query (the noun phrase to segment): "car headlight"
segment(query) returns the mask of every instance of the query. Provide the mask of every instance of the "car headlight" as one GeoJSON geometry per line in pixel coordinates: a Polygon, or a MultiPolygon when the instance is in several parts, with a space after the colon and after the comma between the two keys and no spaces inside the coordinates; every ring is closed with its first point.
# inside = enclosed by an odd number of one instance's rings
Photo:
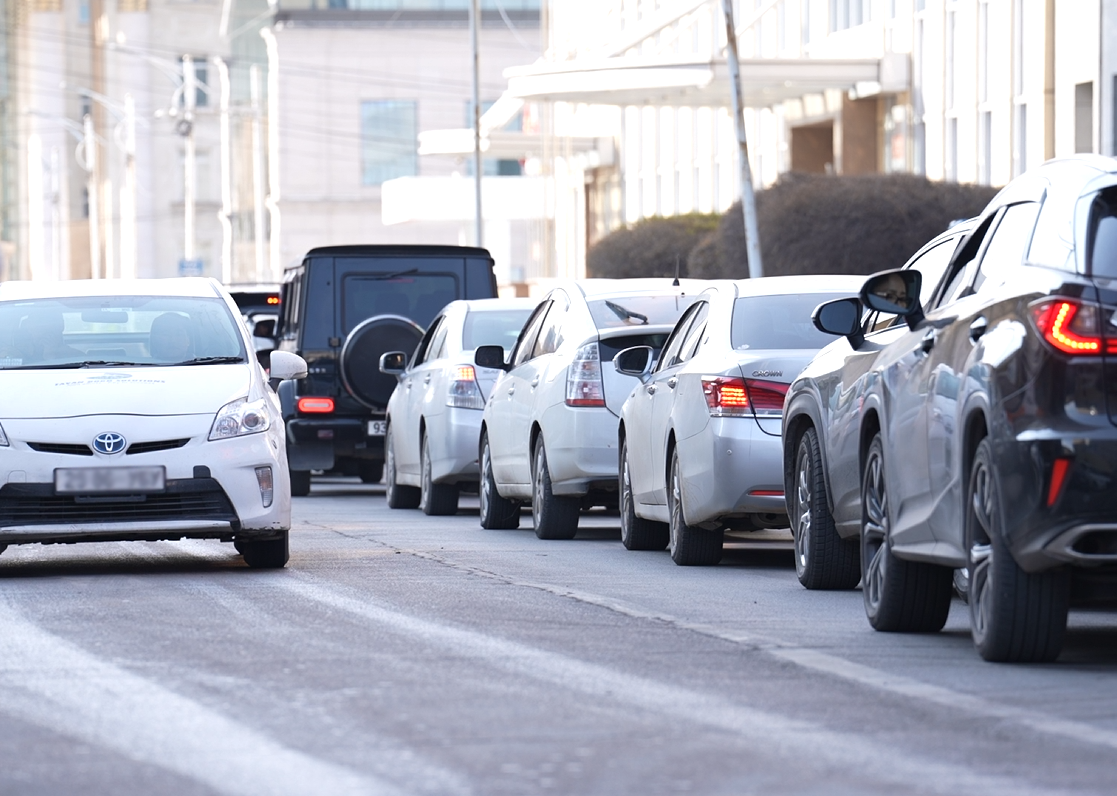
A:
{"type": "Polygon", "coordinates": [[[212,441],[256,433],[267,430],[271,426],[264,398],[250,403],[245,397],[226,404],[217,414],[208,438],[212,441]]]}
{"type": "Polygon", "coordinates": [[[5,447],[9,446],[9,442],[3,429],[1,424],[0,427],[0,447],[5,447]]]}

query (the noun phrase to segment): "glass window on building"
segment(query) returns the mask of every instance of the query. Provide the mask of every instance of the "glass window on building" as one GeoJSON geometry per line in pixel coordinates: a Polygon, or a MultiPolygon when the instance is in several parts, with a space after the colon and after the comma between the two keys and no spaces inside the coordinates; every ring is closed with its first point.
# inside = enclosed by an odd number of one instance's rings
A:
{"type": "Polygon", "coordinates": [[[362,185],[375,186],[394,178],[418,175],[417,137],[418,129],[417,100],[370,100],[361,102],[360,117],[361,159],[361,173],[362,185]]]}
{"type": "MultiPolygon", "coordinates": [[[[523,165],[521,161],[514,159],[483,158],[482,169],[484,177],[497,176],[523,176],[523,165]]],[[[521,110],[501,129],[505,131],[516,132],[523,132],[523,111],[521,110]]],[[[471,99],[465,102],[465,127],[472,130],[474,125],[473,112],[473,103],[471,99]]],[[[465,168],[466,176],[473,176],[474,170],[474,162],[471,156],[466,162],[465,168]]],[[[495,101],[481,101],[482,115],[493,105],[495,101]]]]}

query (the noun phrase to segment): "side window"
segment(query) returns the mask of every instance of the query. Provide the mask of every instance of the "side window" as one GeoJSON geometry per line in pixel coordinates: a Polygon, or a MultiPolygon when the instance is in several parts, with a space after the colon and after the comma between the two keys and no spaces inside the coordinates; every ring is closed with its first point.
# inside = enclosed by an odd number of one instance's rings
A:
{"type": "Polygon", "coordinates": [[[693,322],[681,347],[680,362],[686,362],[694,356],[703,337],[706,327],[706,322],[709,312],[709,302],[700,302],[696,311],[693,322]]]}
{"type": "Polygon", "coordinates": [[[564,292],[556,290],[552,295],[552,303],[531,355],[532,358],[542,355],[555,352],[562,343],[561,327],[569,306],[569,300],[564,292]]]}
{"type": "Polygon", "coordinates": [[[444,358],[446,355],[446,343],[451,324],[444,316],[440,322],[439,327],[435,335],[432,339],[431,344],[427,358],[427,361],[431,361],[444,358]]]}
{"type": "Polygon", "coordinates": [[[552,303],[548,300],[543,302],[539,305],[525,324],[512,354],[511,365],[515,367],[529,360],[545,317],[552,303]]]}
{"type": "Polygon", "coordinates": [[[965,239],[950,265],[947,274],[932,300],[926,306],[930,309],[946,306],[962,296],[969,289],[970,279],[973,272],[972,265],[981,249],[996,216],[987,219],[965,239]]]}
{"type": "Polygon", "coordinates": [[[1000,219],[983,254],[973,286],[974,292],[989,291],[1001,286],[1021,264],[1031,239],[1040,206],[1038,202],[1027,202],[1009,206],[1000,219]]]}
{"type": "Polygon", "coordinates": [[[1090,211],[1090,231],[1088,240],[1087,251],[1089,273],[1093,276],[1108,279],[1117,279],[1117,190],[1109,189],[1098,194],[1093,200],[1090,211]]]}
{"type": "MultiPolygon", "coordinates": [[[[929,306],[935,291],[943,277],[958,243],[957,236],[945,240],[920,255],[909,263],[908,267],[919,271],[922,278],[920,293],[920,304],[925,307],[929,306]]],[[[898,316],[876,312],[869,320],[867,329],[872,332],[891,327],[897,322],[898,316]]]]}
{"type": "Polygon", "coordinates": [[[282,320],[282,335],[286,338],[292,338],[297,336],[299,311],[301,302],[300,300],[303,271],[299,271],[291,280],[285,283],[282,298],[283,311],[282,320]]]}
{"type": "Polygon", "coordinates": [[[444,317],[438,317],[427,330],[417,347],[409,367],[415,367],[420,365],[432,358],[428,355],[435,350],[433,342],[435,338],[445,328],[444,317]]]}
{"type": "Polygon", "coordinates": [[[665,344],[658,362],[655,371],[660,372],[674,366],[679,360],[679,353],[685,340],[690,327],[700,305],[692,305],[680,319],[665,344]]]}

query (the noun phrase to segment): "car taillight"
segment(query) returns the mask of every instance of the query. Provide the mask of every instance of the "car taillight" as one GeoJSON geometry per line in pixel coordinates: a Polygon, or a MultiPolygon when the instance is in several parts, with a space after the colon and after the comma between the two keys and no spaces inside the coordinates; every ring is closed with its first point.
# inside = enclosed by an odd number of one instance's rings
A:
{"type": "Polygon", "coordinates": [[[446,402],[446,406],[475,409],[484,409],[485,402],[477,383],[475,368],[471,365],[462,365],[455,368],[454,375],[449,387],[446,402]]]}
{"type": "Polygon", "coordinates": [[[594,341],[579,348],[568,370],[565,404],[569,406],[584,407],[605,406],[604,392],[598,344],[594,341]]]}
{"type": "Polygon", "coordinates": [[[1117,338],[1102,337],[1099,320],[1100,313],[1097,305],[1076,299],[1055,298],[1042,301],[1032,307],[1033,320],[1037,329],[1047,342],[1061,352],[1078,356],[1093,356],[1105,353],[1117,353],[1117,338]]]}
{"type": "Polygon", "coordinates": [[[712,376],[703,376],[702,380],[704,396],[711,415],[716,416],[745,416],[752,415],[770,417],[782,416],[784,401],[788,388],[787,384],[734,377],[712,376]]]}
{"type": "Polygon", "coordinates": [[[330,413],[334,411],[335,407],[334,399],[330,397],[303,397],[298,399],[297,406],[298,411],[304,413],[330,413]]]}

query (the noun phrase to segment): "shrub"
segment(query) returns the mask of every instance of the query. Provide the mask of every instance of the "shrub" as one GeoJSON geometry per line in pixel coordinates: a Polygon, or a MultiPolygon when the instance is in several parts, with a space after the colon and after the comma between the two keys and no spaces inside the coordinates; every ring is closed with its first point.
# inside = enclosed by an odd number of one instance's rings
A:
{"type": "Polygon", "coordinates": [[[698,243],[717,229],[721,221],[720,214],[696,214],[671,217],[650,217],[608,235],[591,247],[587,253],[587,275],[594,277],[612,277],[673,276],[679,263],[679,276],[688,276],[688,256],[698,243]]]}

